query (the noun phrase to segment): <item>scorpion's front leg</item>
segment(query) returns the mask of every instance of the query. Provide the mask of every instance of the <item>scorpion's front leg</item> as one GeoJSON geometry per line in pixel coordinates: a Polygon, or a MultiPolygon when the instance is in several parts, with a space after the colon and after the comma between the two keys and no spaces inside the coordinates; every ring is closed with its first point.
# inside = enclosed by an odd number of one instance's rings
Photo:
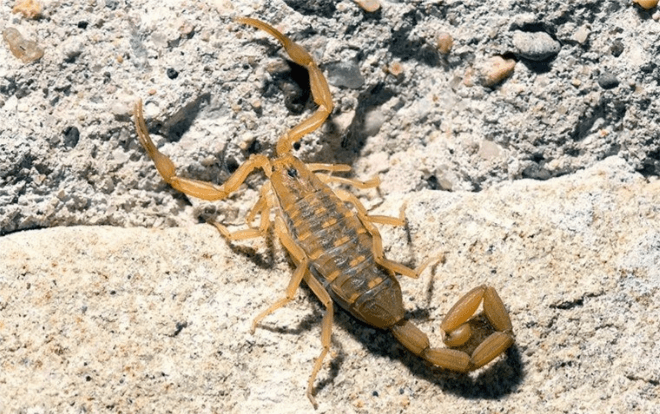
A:
{"type": "Polygon", "coordinates": [[[134,110],[135,125],[140,142],[154,163],[162,178],[175,189],[191,196],[210,201],[225,199],[231,193],[236,191],[254,169],[262,168],[268,177],[271,171],[270,161],[265,155],[254,154],[237,169],[223,185],[218,185],[208,182],[180,177],[176,175],[176,168],[172,160],[157,149],[150,136],[143,115],[142,100],[136,103],[134,110]]]}
{"type": "Polygon", "coordinates": [[[351,185],[357,188],[362,189],[366,189],[377,188],[381,184],[379,177],[375,177],[367,181],[363,181],[341,177],[324,174],[317,174],[317,176],[322,182],[326,183],[333,182],[351,185]]]}
{"type": "Polygon", "coordinates": [[[448,348],[431,348],[428,337],[411,322],[407,320],[403,320],[390,328],[395,337],[407,348],[412,352],[437,366],[459,372],[467,372],[483,366],[501,354],[514,343],[511,320],[495,288],[483,285],[469,292],[454,305],[442,322],[441,327],[445,335],[444,343],[450,347],[462,346],[471,336],[471,331],[468,322],[482,301],[485,316],[496,331],[489,336],[475,349],[471,355],[459,350],[448,348]]]}
{"type": "Polygon", "coordinates": [[[270,226],[270,212],[273,204],[270,200],[271,194],[271,186],[269,181],[261,187],[259,198],[246,217],[246,223],[249,228],[232,232],[229,231],[227,227],[220,223],[215,222],[211,222],[220,232],[229,241],[243,240],[256,237],[265,236],[270,226]],[[260,223],[258,228],[254,228],[253,224],[256,214],[260,214],[260,223]]]}

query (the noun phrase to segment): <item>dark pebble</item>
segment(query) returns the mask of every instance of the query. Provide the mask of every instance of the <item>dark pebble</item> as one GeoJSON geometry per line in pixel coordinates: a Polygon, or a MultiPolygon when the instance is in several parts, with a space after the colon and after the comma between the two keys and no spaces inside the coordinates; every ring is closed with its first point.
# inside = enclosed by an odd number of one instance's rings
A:
{"type": "Polygon", "coordinates": [[[615,40],[611,47],[611,52],[614,57],[618,57],[623,53],[624,49],[624,44],[619,40],[615,40]]]}
{"type": "Polygon", "coordinates": [[[78,143],[80,134],[78,128],[74,126],[68,126],[63,131],[64,137],[65,135],[64,142],[65,146],[70,148],[74,148],[78,143]]]}
{"type": "Polygon", "coordinates": [[[606,72],[606,73],[601,74],[598,79],[598,84],[604,89],[612,89],[618,86],[619,85],[619,81],[616,77],[616,76],[610,73],[606,72]]]}

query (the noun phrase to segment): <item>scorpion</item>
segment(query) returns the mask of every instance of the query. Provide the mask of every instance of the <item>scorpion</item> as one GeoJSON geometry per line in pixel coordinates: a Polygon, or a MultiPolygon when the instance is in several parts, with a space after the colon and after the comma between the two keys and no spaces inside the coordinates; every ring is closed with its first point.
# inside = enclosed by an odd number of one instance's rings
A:
{"type": "Polygon", "coordinates": [[[361,202],[348,191],[327,186],[332,182],[347,184],[360,188],[375,188],[381,183],[377,177],[365,182],[332,175],[332,173],[350,171],[350,166],[338,164],[304,163],[291,153],[293,144],[322,125],[333,110],[332,96],[325,77],[309,53],[301,46],[267,23],[255,19],[242,17],[236,21],[264,31],[276,38],[293,61],[306,68],[309,74],[312,98],[318,107],[312,114],[280,137],[276,145],[276,157],[272,159],[262,154],[253,154],[235,170],[222,185],[178,176],[173,161],[157,149],[150,136],[144,118],[141,99],[134,106],[134,119],[138,138],[162,178],[173,188],[190,196],[209,201],[223,200],[238,189],[250,173],[257,169],[262,169],[268,179],[260,190],[258,200],[246,216],[247,228],[231,232],[223,224],[212,222],[229,242],[264,236],[273,225],[275,234],[292,258],[296,267],[283,296],[255,317],[251,326],[252,334],[262,320],[291,301],[303,279],[325,308],[321,331],[322,351],[316,359],[307,384],[306,394],[313,406],[318,407],[314,394],[314,383],[330,347],[335,303],[363,322],[380,329],[387,329],[408,350],[435,366],[458,372],[466,372],[480,368],[501,354],[514,343],[512,324],[502,301],[493,287],[482,285],[465,294],[448,312],[440,326],[445,347],[432,349],[427,335],[405,317],[401,288],[395,274],[416,278],[434,260],[432,256],[415,269],[384,257],[381,235],[374,224],[405,225],[404,204],[399,218],[369,214],[361,202]],[[465,344],[473,336],[470,320],[483,301],[483,313],[494,331],[469,354],[456,348],[465,344]],[[258,213],[261,217],[258,227],[253,225],[258,213]]]}

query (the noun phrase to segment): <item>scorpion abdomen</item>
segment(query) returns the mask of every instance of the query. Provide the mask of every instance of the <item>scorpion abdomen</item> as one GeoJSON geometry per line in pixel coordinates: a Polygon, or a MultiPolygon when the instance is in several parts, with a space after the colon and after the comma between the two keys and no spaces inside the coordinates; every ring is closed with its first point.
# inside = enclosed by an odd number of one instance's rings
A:
{"type": "MultiPolygon", "coordinates": [[[[357,318],[377,328],[388,328],[403,318],[404,312],[400,286],[394,275],[377,265],[373,255],[373,238],[355,212],[328,187],[319,181],[318,185],[306,186],[315,190],[307,191],[296,185],[298,175],[302,176],[313,182],[318,179],[297,159],[293,164],[298,172],[294,177],[287,172],[282,174],[274,173],[271,179],[275,184],[280,177],[288,182],[286,186],[273,185],[276,189],[275,193],[280,201],[282,215],[290,233],[309,259],[308,267],[313,276],[322,283],[334,301],[357,318]],[[281,203],[282,199],[290,202],[293,197],[295,202],[281,203]]],[[[286,172],[292,168],[281,169],[286,172]]]]}

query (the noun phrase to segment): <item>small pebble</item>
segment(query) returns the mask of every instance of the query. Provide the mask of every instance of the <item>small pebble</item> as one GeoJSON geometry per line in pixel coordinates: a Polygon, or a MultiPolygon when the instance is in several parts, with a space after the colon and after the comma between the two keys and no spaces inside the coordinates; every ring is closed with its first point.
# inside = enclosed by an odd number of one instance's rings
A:
{"type": "Polygon", "coordinates": [[[407,408],[410,404],[410,399],[406,396],[404,396],[400,398],[400,403],[402,407],[407,408]]]}
{"type": "Polygon", "coordinates": [[[180,34],[184,37],[191,38],[194,31],[195,27],[192,23],[191,23],[187,21],[179,21],[180,24],[178,28],[180,34]]]}
{"type": "Polygon", "coordinates": [[[166,72],[167,75],[169,79],[173,79],[172,80],[177,78],[179,74],[179,72],[172,68],[168,68],[166,72]]]}
{"type": "Polygon", "coordinates": [[[24,38],[16,28],[7,28],[2,32],[4,40],[8,43],[10,50],[15,57],[19,59],[24,63],[31,63],[41,58],[44,54],[44,50],[38,46],[36,42],[24,38]]]}
{"type": "Polygon", "coordinates": [[[379,109],[373,109],[365,114],[364,122],[364,126],[363,133],[367,136],[373,136],[377,134],[384,123],[386,119],[384,113],[379,109]]]}
{"type": "Polygon", "coordinates": [[[574,40],[581,44],[584,44],[587,40],[590,33],[590,31],[588,27],[584,25],[577,29],[578,30],[574,33],[573,38],[574,40]]]}
{"type": "Polygon", "coordinates": [[[480,67],[480,80],[482,85],[490,87],[496,85],[508,77],[512,75],[515,67],[516,61],[512,59],[506,59],[500,56],[492,56],[485,64],[480,67]]]}
{"type": "Polygon", "coordinates": [[[548,34],[544,32],[528,32],[516,31],[513,36],[513,44],[518,51],[519,56],[534,61],[543,61],[548,59],[557,55],[560,49],[560,44],[556,41],[548,34]]]}
{"type": "Polygon", "coordinates": [[[445,32],[438,33],[437,42],[437,46],[439,51],[443,54],[449,54],[453,46],[453,38],[449,33],[445,32]]]}
{"type": "Polygon", "coordinates": [[[81,37],[82,36],[71,36],[63,41],[61,47],[62,56],[65,62],[72,63],[82,54],[85,49],[85,45],[81,37]]]}
{"type": "Polygon", "coordinates": [[[247,151],[250,154],[255,154],[260,152],[262,148],[261,143],[257,140],[255,139],[248,148],[247,151]]]}
{"type": "Polygon", "coordinates": [[[598,80],[598,84],[604,89],[612,89],[618,86],[619,85],[619,81],[616,76],[611,73],[607,72],[603,72],[599,77],[598,80]]]}
{"type": "Polygon", "coordinates": [[[633,0],[633,2],[638,4],[641,7],[648,10],[649,9],[656,7],[658,3],[658,0],[633,0]]]}
{"type": "Polygon", "coordinates": [[[200,33],[200,39],[206,42],[208,42],[211,38],[211,31],[207,30],[202,30],[200,33]]]}
{"type": "Polygon", "coordinates": [[[357,63],[353,60],[348,60],[346,61],[336,62],[326,65],[327,75],[327,80],[331,85],[341,87],[347,87],[353,89],[359,89],[364,83],[364,79],[361,74],[357,63]]]}
{"type": "Polygon", "coordinates": [[[402,65],[399,61],[395,61],[391,63],[387,69],[388,72],[393,75],[393,76],[398,77],[403,74],[404,69],[402,65]]]}
{"type": "Polygon", "coordinates": [[[41,16],[42,6],[40,2],[35,0],[18,0],[12,10],[13,14],[19,13],[23,14],[24,17],[28,19],[35,19],[41,16]]]}
{"type": "Polygon", "coordinates": [[[63,131],[64,139],[64,143],[66,147],[71,148],[75,147],[79,141],[80,133],[77,127],[73,126],[67,126],[63,131]]]}
{"type": "Polygon", "coordinates": [[[362,8],[364,10],[368,12],[374,12],[380,9],[381,5],[379,1],[377,0],[355,0],[356,4],[362,8]]]}
{"type": "MultiPolygon", "coordinates": [[[[121,100],[117,100],[116,102],[112,104],[109,111],[113,114],[116,119],[130,119],[132,115],[133,111],[133,105],[125,101],[121,100]]],[[[146,118],[151,118],[154,116],[150,116],[145,112],[146,118]]],[[[146,109],[154,107],[150,105],[146,107],[146,109]]],[[[63,133],[66,134],[67,130],[63,133]]]]}
{"type": "Polygon", "coordinates": [[[260,112],[262,109],[262,103],[259,99],[255,99],[251,101],[250,104],[252,107],[256,112],[260,112]]]}
{"type": "Polygon", "coordinates": [[[502,148],[497,144],[491,141],[487,140],[483,140],[480,146],[478,154],[485,160],[494,159],[498,157],[502,154],[502,148]]]}
{"type": "Polygon", "coordinates": [[[465,71],[463,78],[463,84],[468,87],[470,87],[474,86],[474,79],[475,71],[472,67],[467,67],[465,71]]]}
{"type": "Polygon", "coordinates": [[[255,138],[253,134],[249,132],[245,132],[240,138],[240,141],[238,145],[241,150],[245,151],[249,149],[253,144],[255,140],[255,138]]]}

